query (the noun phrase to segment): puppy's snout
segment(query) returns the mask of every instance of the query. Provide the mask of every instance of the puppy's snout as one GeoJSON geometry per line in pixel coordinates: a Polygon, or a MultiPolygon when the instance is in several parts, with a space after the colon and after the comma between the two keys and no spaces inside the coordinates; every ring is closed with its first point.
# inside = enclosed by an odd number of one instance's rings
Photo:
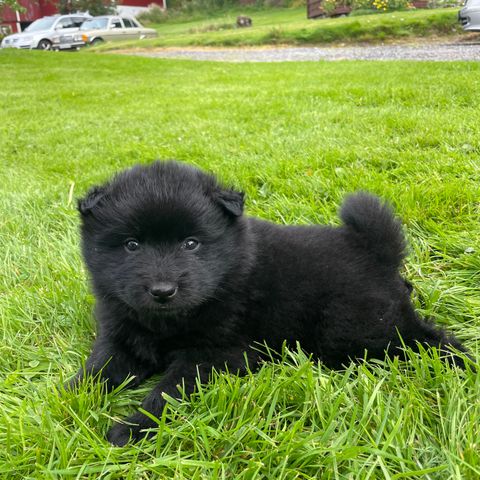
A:
{"type": "Polygon", "coordinates": [[[155,300],[162,302],[168,301],[175,296],[178,290],[178,285],[174,283],[166,282],[161,282],[153,284],[150,288],[149,293],[153,296],[155,300]]]}

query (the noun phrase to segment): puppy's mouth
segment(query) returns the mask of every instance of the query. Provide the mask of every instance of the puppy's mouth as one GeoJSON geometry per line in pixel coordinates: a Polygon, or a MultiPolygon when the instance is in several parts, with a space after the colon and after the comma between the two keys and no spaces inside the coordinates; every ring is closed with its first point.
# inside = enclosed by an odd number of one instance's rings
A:
{"type": "Polygon", "coordinates": [[[166,312],[174,312],[179,309],[170,303],[162,303],[154,300],[153,302],[150,302],[150,307],[152,310],[166,312]]]}
{"type": "Polygon", "coordinates": [[[148,318],[149,317],[160,317],[171,318],[181,316],[183,312],[183,310],[177,306],[170,304],[164,304],[158,303],[154,301],[148,301],[141,306],[137,311],[142,315],[144,315],[148,318]]]}

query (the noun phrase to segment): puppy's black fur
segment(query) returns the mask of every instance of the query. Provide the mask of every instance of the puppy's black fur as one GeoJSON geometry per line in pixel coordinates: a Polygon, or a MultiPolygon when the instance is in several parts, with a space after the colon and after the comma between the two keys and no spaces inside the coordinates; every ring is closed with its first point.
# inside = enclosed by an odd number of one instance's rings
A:
{"type": "MultiPolygon", "coordinates": [[[[163,392],[175,397],[182,382],[187,393],[193,391],[197,375],[206,381],[212,368],[241,372],[245,370],[245,352],[252,367],[258,360],[258,352],[250,348],[256,341],[278,350],[284,341],[294,345],[298,340],[303,349],[330,367],[337,368],[356,358],[384,357],[387,350],[389,354],[401,354],[399,333],[405,345],[415,348],[421,343],[447,350],[450,346],[465,351],[456,339],[422,319],[414,312],[410,299],[411,286],[398,273],[406,250],[401,225],[389,208],[372,195],[360,193],[348,197],[340,210],[343,226],[282,226],[243,216],[243,194],[223,187],[212,176],[190,166],[173,161],[135,167],[119,174],[109,183],[92,189],[79,203],[84,258],[90,272],[97,301],[98,336],[84,370],[89,374],[99,374],[114,388],[131,375],[135,377],[129,386],[136,385],[156,372],[164,372],[161,381],[143,401],[143,408],[158,417],[164,405],[163,392]]],[[[126,420],[134,425],[115,424],[107,436],[112,443],[121,445],[145,435],[142,429],[156,426],[147,416],[137,412],[126,420]]],[[[85,375],[82,369],[71,383],[75,385],[85,375]]],[[[462,366],[461,358],[450,357],[462,366]]]]}

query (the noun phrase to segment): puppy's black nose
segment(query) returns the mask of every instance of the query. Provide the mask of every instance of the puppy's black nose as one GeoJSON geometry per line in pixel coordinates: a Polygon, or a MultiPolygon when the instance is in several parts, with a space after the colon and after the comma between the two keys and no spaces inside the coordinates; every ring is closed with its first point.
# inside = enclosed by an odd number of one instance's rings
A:
{"type": "Polygon", "coordinates": [[[176,284],[168,282],[160,282],[151,286],[149,292],[156,300],[161,301],[167,301],[171,299],[177,293],[178,287],[176,284]]]}

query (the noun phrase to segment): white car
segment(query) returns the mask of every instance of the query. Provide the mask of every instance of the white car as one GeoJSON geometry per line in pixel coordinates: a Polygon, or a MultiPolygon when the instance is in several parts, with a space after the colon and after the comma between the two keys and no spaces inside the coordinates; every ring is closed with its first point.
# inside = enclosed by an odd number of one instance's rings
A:
{"type": "Polygon", "coordinates": [[[459,20],[463,27],[467,31],[480,31],[480,0],[466,0],[463,8],[459,12],[458,16],[459,20]]]}
{"type": "Polygon", "coordinates": [[[1,43],[1,48],[10,48],[33,49],[50,50],[54,48],[59,49],[67,49],[72,48],[73,34],[77,32],[82,24],[92,16],[80,13],[78,14],[49,16],[36,20],[22,32],[6,36],[1,43]],[[70,37],[71,43],[67,42],[70,37]],[[59,40],[63,37],[63,41],[59,40]]]}

